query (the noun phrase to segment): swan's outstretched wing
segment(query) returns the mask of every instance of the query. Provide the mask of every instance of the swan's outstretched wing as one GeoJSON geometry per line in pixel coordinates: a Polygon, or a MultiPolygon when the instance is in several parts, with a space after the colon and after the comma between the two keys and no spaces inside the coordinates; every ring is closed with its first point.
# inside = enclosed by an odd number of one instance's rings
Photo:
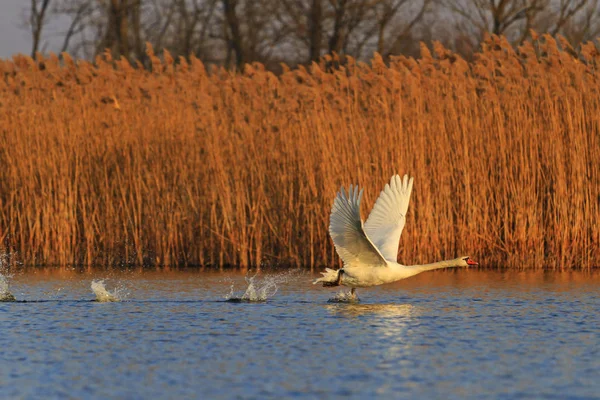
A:
{"type": "Polygon", "coordinates": [[[339,191],[333,205],[330,220],[329,231],[334,243],[337,252],[343,261],[345,265],[362,266],[383,266],[387,265],[384,258],[367,236],[363,228],[363,223],[360,217],[360,202],[363,191],[359,193],[358,186],[351,185],[347,195],[343,187],[339,191]]]}
{"type": "Polygon", "coordinates": [[[391,179],[390,183],[385,186],[375,204],[364,226],[364,230],[373,243],[386,260],[393,261],[396,263],[400,237],[405,224],[405,216],[408,209],[413,183],[413,178],[405,174],[402,180],[399,175],[395,175],[391,179]]]}

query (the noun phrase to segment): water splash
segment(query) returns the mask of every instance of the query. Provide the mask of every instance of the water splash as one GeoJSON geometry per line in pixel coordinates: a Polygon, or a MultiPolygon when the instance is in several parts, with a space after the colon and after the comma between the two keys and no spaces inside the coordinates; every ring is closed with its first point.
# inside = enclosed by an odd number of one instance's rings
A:
{"type": "Polygon", "coordinates": [[[127,294],[125,287],[118,287],[112,290],[113,291],[108,291],[105,286],[104,280],[93,280],[91,284],[91,288],[94,293],[96,297],[95,301],[100,302],[117,302],[121,301],[125,299],[127,294]]]}
{"type": "Polygon", "coordinates": [[[248,286],[242,296],[236,297],[233,282],[231,284],[229,294],[225,298],[226,301],[235,302],[264,302],[275,295],[278,290],[278,285],[284,284],[297,275],[297,270],[293,270],[277,274],[269,275],[262,277],[258,277],[257,274],[251,277],[245,277],[245,280],[248,286]]]}
{"type": "Polygon", "coordinates": [[[0,302],[7,302],[16,301],[14,295],[10,292],[9,281],[7,277],[0,273],[0,302]]]}
{"type": "Polygon", "coordinates": [[[233,280],[231,278],[227,277],[226,280],[226,282],[230,284],[230,289],[228,293],[224,297],[225,300],[228,301],[234,298],[234,294],[235,284],[233,280]]]}
{"type": "Polygon", "coordinates": [[[10,259],[10,253],[0,253],[0,302],[9,302],[16,301],[15,297],[10,291],[10,283],[9,281],[12,276],[8,274],[8,267],[10,259]]]}
{"type": "Polygon", "coordinates": [[[59,299],[64,298],[66,294],[63,287],[60,287],[52,289],[43,292],[43,297],[48,300],[55,300],[59,299]]]}
{"type": "Polygon", "coordinates": [[[355,295],[353,295],[350,291],[346,292],[345,291],[341,291],[337,293],[336,294],[336,295],[328,300],[328,302],[333,303],[359,303],[360,299],[355,295]]]}

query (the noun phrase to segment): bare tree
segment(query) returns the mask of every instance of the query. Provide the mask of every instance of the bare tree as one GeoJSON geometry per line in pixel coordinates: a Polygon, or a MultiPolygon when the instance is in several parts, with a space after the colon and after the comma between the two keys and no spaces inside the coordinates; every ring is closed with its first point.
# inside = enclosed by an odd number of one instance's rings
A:
{"type": "Polygon", "coordinates": [[[592,1],[588,1],[586,5],[581,8],[579,12],[575,13],[561,25],[560,30],[556,32],[565,36],[572,46],[576,46],[584,42],[593,40],[600,36],[600,0],[594,0],[592,1]]]}
{"type": "Polygon", "coordinates": [[[212,62],[218,62],[219,58],[215,56],[213,48],[221,44],[223,34],[222,21],[217,21],[217,15],[222,5],[222,0],[175,0],[175,1],[159,3],[154,2],[145,9],[144,18],[140,23],[141,27],[140,31],[144,41],[151,42],[156,52],[166,48],[172,55],[189,57],[193,53],[196,57],[212,62]]]}
{"type": "Polygon", "coordinates": [[[45,20],[47,11],[50,4],[50,0],[31,0],[30,12],[29,19],[29,25],[31,29],[32,39],[32,47],[31,56],[34,57],[36,52],[38,52],[41,38],[42,31],[45,24],[45,20]]]}
{"type": "Polygon", "coordinates": [[[108,3],[106,13],[107,11],[108,23],[105,30],[103,39],[98,46],[103,49],[111,49],[114,58],[122,55],[129,56],[128,19],[128,0],[110,0],[108,3]]]}
{"type": "MultiPolygon", "coordinates": [[[[258,61],[275,68],[279,62],[296,63],[318,60],[322,54],[329,52],[348,54],[358,58],[369,57],[376,50],[390,54],[401,51],[401,41],[410,39],[414,27],[422,18],[432,0],[195,0],[45,0],[53,4],[51,14],[69,21],[63,34],[62,51],[68,51],[79,57],[92,58],[109,48],[115,58],[119,56],[144,58],[144,42],[150,42],[157,52],[167,48],[174,56],[194,54],[206,61],[241,68],[244,63],[258,61]]],[[[31,20],[38,17],[38,7],[31,20]]]]}
{"type": "Polygon", "coordinates": [[[144,49],[141,29],[142,25],[141,14],[142,0],[130,0],[131,4],[130,5],[131,8],[129,13],[131,29],[130,28],[131,34],[130,34],[133,53],[138,60],[143,58],[144,54],[144,49]]]}
{"type": "Polygon", "coordinates": [[[330,3],[333,9],[333,27],[331,35],[328,42],[328,52],[331,53],[333,52],[340,53],[344,45],[347,33],[347,9],[349,1],[347,0],[330,0],[330,3]]]}
{"type": "Polygon", "coordinates": [[[560,0],[559,9],[557,17],[554,26],[550,31],[550,35],[555,35],[560,32],[566,23],[571,20],[571,18],[581,10],[588,4],[588,0],[560,0]]]}
{"type": "Polygon", "coordinates": [[[312,0],[308,17],[309,39],[309,60],[312,61],[318,60],[321,55],[322,38],[323,36],[322,25],[323,13],[322,0],[312,0]]]}
{"type": "Polygon", "coordinates": [[[281,61],[290,64],[305,63],[317,60],[324,54],[334,52],[368,60],[376,50],[385,57],[402,53],[416,54],[419,40],[442,39],[443,43],[455,49],[462,45],[467,53],[475,50],[486,32],[505,35],[515,44],[524,41],[530,30],[564,35],[573,46],[600,33],[600,0],[92,0],[29,0],[27,26],[32,35],[32,55],[38,50],[43,39],[42,30],[49,18],[66,22],[61,51],[67,51],[76,57],[92,58],[108,49],[114,57],[145,59],[144,43],[149,41],[159,55],[162,49],[168,49],[173,56],[188,56],[193,54],[206,62],[241,68],[246,63],[257,61],[274,70],[281,61]]]}
{"type": "MultiPolygon", "coordinates": [[[[514,44],[520,43],[526,39],[532,29],[541,33],[560,34],[568,34],[571,28],[582,23],[586,32],[592,32],[595,19],[593,15],[598,13],[598,0],[444,0],[445,7],[456,17],[457,21],[454,27],[454,37],[468,38],[473,44],[472,48],[476,48],[486,32],[506,36],[508,40],[514,44]]],[[[575,39],[586,37],[586,34],[577,34],[571,33],[571,43],[576,46],[581,39],[575,39]]]]}
{"type": "MultiPolygon", "coordinates": [[[[536,13],[543,11],[548,5],[548,0],[466,0],[462,1],[448,0],[445,3],[449,10],[457,15],[464,22],[472,25],[472,33],[477,36],[476,40],[480,40],[486,32],[493,33],[493,34],[511,36],[510,29],[516,26],[523,21],[529,21],[534,17],[536,13]]],[[[520,32],[515,36],[520,38],[520,32]]]]}
{"type": "Polygon", "coordinates": [[[281,0],[282,11],[278,16],[279,23],[289,28],[288,42],[292,45],[298,57],[297,62],[317,61],[321,56],[323,48],[325,12],[326,5],[323,0],[295,1],[297,0],[281,0]]]}
{"type": "Polygon", "coordinates": [[[377,52],[387,57],[392,54],[397,54],[402,52],[402,42],[408,38],[416,25],[420,23],[432,4],[432,0],[424,0],[420,3],[407,0],[385,0],[376,5],[377,17],[377,52]]]}
{"type": "Polygon", "coordinates": [[[90,12],[91,8],[87,2],[82,2],[82,3],[74,5],[68,8],[56,8],[55,12],[60,13],[58,14],[64,13],[68,14],[71,18],[68,29],[64,33],[64,37],[62,46],[60,52],[65,52],[70,49],[71,39],[85,29],[85,27],[82,22],[85,18],[88,13],[90,12]]]}
{"type": "Polygon", "coordinates": [[[558,34],[565,36],[572,45],[576,46],[583,41],[592,40],[600,33],[599,19],[600,17],[599,0],[557,0],[552,3],[547,12],[540,16],[533,26],[534,29],[540,32],[547,32],[554,36],[558,34]]]}
{"type": "MultiPolygon", "coordinates": [[[[230,59],[229,56],[231,50],[235,53],[235,63],[240,70],[245,61],[244,56],[244,49],[241,32],[240,23],[236,13],[237,0],[223,0],[223,6],[226,24],[226,34],[228,45],[228,60],[230,59]]],[[[226,65],[230,65],[229,60],[226,65]]]]}
{"type": "Polygon", "coordinates": [[[311,61],[316,60],[324,53],[333,51],[350,55],[356,58],[369,58],[375,50],[384,54],[395,54],[400,51],[402,40],[409,38],[430,8],[433,0],[319,0],[304,1],[280,0],[284,7],[281,21],[292,28],[288,38],[311,61]]]}

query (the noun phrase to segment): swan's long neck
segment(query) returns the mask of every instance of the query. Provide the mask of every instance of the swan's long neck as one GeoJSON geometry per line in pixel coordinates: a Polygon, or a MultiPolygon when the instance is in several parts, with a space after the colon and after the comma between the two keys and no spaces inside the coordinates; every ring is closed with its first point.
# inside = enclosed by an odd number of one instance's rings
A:
{"type": "Polygon", "coordinates": [[[437,269],[453,267],[458,267],[463,265],[463,258],[456,258],[454,259],[441,261],[433,263],[428,264],[416,265],[409,266],[409,268],[414,269],[419,272],[429,271],[437,269]]]}
{"type": "Polygon", "coordinates": [[[387,283],[407,278],[418,274],[422,272],[444,268],[465,266],[464,256],[455,259],[447,260],[429,264],[407,266],[395,263],[391,264],[387,274],[383,277],[383,281],[387,283]]]}

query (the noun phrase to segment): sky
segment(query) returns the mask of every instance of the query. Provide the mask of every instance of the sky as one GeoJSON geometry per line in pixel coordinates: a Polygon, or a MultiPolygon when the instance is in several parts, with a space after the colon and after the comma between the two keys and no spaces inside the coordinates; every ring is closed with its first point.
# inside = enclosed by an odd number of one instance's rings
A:
{"type": "MultiPolygon", "coordinates": [[[[30,5],[30,0],[0,0],[0,58],[4,59],[9,58],[16,53],[30,54],[31,50],[31,37],[28,31],[22,27],[26,8],[30,5]]],[[[60,47],[61,40],[57,34],[61,29],[60,25],[55,21],[45,28],[47,30],[43,35],[48,51],[55,50],[60,47]]]]}

